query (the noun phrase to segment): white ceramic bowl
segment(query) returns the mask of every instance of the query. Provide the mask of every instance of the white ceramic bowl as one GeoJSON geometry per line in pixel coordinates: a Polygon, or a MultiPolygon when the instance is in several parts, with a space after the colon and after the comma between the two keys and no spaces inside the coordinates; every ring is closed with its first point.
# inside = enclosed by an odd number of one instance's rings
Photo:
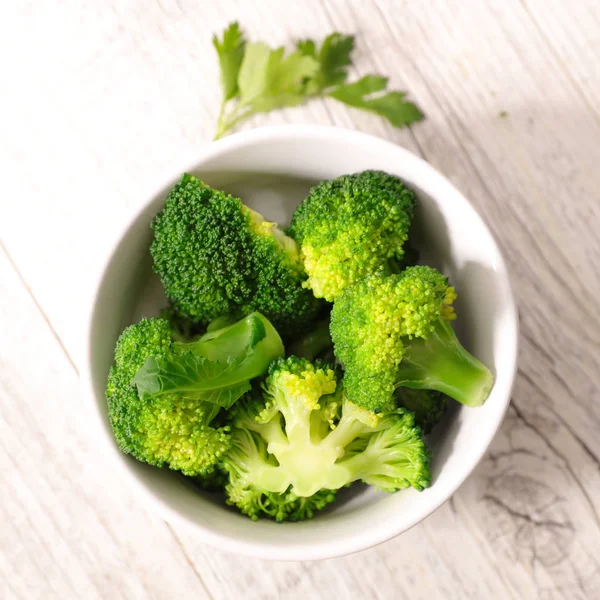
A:
{"type": "Polygon", "coordinates": [[[278,524],[267,521],[255,522],[192,488],[175,473],[146,466],[122,454],[115,443],[106,414],[104,390],[116,340],[122,329],[142,316],[152,316],[166,303],[158,280],[152,273],[149,252],[151,219],[162,207],[168,191],[182,173],[174,173],[173,179],[160,186],[132,222],[125,224],[120,240],[107,256],[106,267],[98,278],[98,286],[89,321],[82,381],[100,439],[100,451],[111,455],[128,485],[166,521],[195,532],[205,543],[234,552],[269,559],[304,560],[328,558],[362,550],[385,541],[405,531],[432,513],[456,491],[481,459],[501,423],[510,399],[517,359],[518,320],[505,263],[487,227],[463,195],[429,164],[402,148],[372,136],[336,128],[313,126],[283,126],[257,129],[235,135],[209,145],[197,162],[181,171],[196,174],[209,183],[237,195],[272,220],[286,224],[296,206],[317,181],[367,169],[380,169],[398,175],[417,192],[420,200],[415,228],[423,259],[448,275],[457,289],[458,332],[463,344],[489,367],[495,375],[495,384],[485,406],[473,410],[456,405],[430,442],[434,453],[432,487],[420,493],[412,489],[389,495],[361,487],[311,520],[303,523],[278,524]]]}

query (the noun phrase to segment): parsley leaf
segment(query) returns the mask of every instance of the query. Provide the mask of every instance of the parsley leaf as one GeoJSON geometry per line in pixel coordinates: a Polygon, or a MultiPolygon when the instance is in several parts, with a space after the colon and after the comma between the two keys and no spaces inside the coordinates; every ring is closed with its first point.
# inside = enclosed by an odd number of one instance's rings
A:
{"type": "Polygon", "coordinates": [[[377,94],[377,92],[383,92],[387,86],[388,78],[368,75],[353,83],[342,85],[331,91],[327,95],[348,105],[374,113],[385,118],[394,126],[399,128],[420,120],[425,116],[414,103],[405,100],[406,93],[397,91],[391,91],[384,94],[377,94]]]}
{"type": "Polygon", "coordinates": [[[284,48],[272,50],[264,43],[256,43],[248,46],[245,57],[240,70],[238,81],[240,93],[240,106],[246,107],[254,113],[263,112],[268,112],[275,109],[300,104],[305,100],[303,81],[307,78],[314,76],[318,68],[318,63],[313,57],[303,55],[299,50],[284,57],[284,48]]]}
{"type": "Polygon", "coordinates": [[[314,57],[316,56],[316,43],[312,40],[301,40],[297,42],[297,50],[304,55],[314,57]]]}
{"type": "Polygon", "coordinates": [[[354,47],[354,36],[348,36],[338,33],[333,33],[326,37],[318,50],[314,40],[305,40],[298,42],[297,47],[299,51],[318,60],[319,68],[314,77],[306,82],[306,93],[310,95],[316,95],[333,86],[343,84],[348,76],[347,67],[351,65],[351,53],[354,47]]]}
{"type": "Polygon", "coordinates": [[[298,51],[285,56],[284,48],[271,49],[266,43],[259,42],[247,45],[238,76],[238,101],[236,107],[225,116],[224,111],[224,103],[217,127],[217,139],[240,122],[254,114],[269,112],[276,109],[299,105],[307,99],[303,83],[315,75],[319,66],[317,60],[298,51]]]}
{"type": "Polygon", "coordinates": [[[228,101],[236,96],[238,92],[238,76],[244,55],[246,43],[237,23],[233,21],[223,33],[223,37],[220,41],[217,35],[213,35],[213,44],[218,54],[221,72],[221,84],[224,102],[228,101]]]}

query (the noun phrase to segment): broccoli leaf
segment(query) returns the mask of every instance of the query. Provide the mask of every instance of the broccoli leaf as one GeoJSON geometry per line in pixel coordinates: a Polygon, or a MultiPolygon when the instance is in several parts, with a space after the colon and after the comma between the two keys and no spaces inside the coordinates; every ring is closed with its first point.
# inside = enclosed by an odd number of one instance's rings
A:
{"type": "Polygon", "coordinates": [[[234,98],[238,93],[238,76],[244,56],[246,43],[242,33],[237,22],[233,22],[229,26],[223,33],[223,37],[220,41],[217,35],[213,36],[213,44],[218,54],[221,72],[221,84],[224,101],[234,98]]]}
{"type": "Polygon", "coordinates": [[[227,408],[250,389],[250,380],[265,373],[271,361],[283,355],[284,351],[283,345],[277,332],[264,316],[258,313],[252,313],[236,323],[210,331],[195,341],[184,343],[176,342],[172,344],[171,351],[162,355],[149,357],[135,375],[131,383],[136,386],[140,399],[145,400],[157,396],[174,393],[184,398],[212,403],[227,408]]]}
{"type": "Polygon", "coordinates": [[[230,361],[225,363],[213,361],[189,351],[172,358],[148,358],[144,365],[137,373],[132,382],[137,387],[139,397],[143,400],[169,393],[176,393],[185,398],[204,401],[228,408],[245,393],[251,389],[246,372],[239,361],[230,361]]]}
{"type": "Polygon", "coordinates": [[[374,113],[385,118],[394,126],[400,128],[422,119],[424,115],[413,103],[405,100],[406,93],[397,91],[391,91],[384,94],[374,95],[386,89],[388,80],[386,77],[367,75],[353,83],[341,85],[333,90],[328,95],[348,105],[374,113]]]}

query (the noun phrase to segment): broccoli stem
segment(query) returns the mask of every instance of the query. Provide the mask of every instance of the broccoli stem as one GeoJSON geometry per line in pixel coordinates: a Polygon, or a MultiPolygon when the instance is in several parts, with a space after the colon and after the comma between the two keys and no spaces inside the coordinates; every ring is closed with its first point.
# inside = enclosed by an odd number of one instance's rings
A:
{"type": "Polygon", "coordinates": [[[321,443],[331,448],[336,448],[340,450],[340,457],[343,453],[343,449],[347,446],[362,433],[367,429],[364,424],[356,419],[342,417],[336,426],[325,438],[321,443]]]}
{"type": "Polygon", "coordinates": [[[329,317],[316,323],[315,328],[304,336],[294,342],[289,348],[288,355],[307,359],[313,361],[323,353],[328,350],[333,346],[329,330],[329,317]]]}
{"type": "Polygon", "coordinates": [[[392,478],[398,475],[394,467],[386,464],[387,458],[393,458],[398,450],[384,449],[374,452],[370,445],[362,451],[346,459],[339,462],[336,466],[340,467],[346,471],[349,482],[355,481],[364,478],[373,473],[375,467],[378,474],[392,478]]]}
{"type": "Polygon", "coordinates": [[[237,429],[234,435],[233,449],[230,453],[229,460],[227,464],[229,468],[233,467],[243,474],[251,473],[255,484],[260,488],[270,492],[283,493],[289,486],[285,472],[280,466],[271,464],[266,461],[262,451],[257,450],[251,434],[247,431],[242,429],[237,429]]]}
{"type": "Polygon", "coordinates": [[[417,389],[433,389],[445,394],[467,406],[473,407],[482,405],[488,396],[493,384],[493,377],[489,370],[460,344],[451,326],[444,319],[437,319],[434,332],[424,340],[414,339],[407,344],[406,351],[399,366],[396,385],[417,389]]]}
{"type": "Polygon", "coordinates": [[[282,429],[280,419],[272,419],[266,423],[260,423],[255,420],[252,422],[244,424],[250,430],[259,433],[267,443],[267,446],[272,445],[275,447],[284,447],[288,442],[287,438],[282,429]]]}

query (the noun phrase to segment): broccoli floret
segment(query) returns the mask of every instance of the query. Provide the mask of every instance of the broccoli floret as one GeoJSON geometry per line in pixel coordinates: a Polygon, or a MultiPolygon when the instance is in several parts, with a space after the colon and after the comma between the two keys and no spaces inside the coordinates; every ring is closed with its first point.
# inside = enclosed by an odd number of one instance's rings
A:
{"type": "Polygon", "coordinates": [[[426,266],[416,266],[405,269],[402,273],[388,276],[373,276],[349,288],[336,300],[331,315],[331,331],[335,353],[345,369],[345,384],[351,401],[371,410],[381,410],[387,403],[391,394],[398,386],[439,391],[468,406],[477,406],[483,404],[491,389],[494,380],[488,369],[461,345],[448,321],[455,317],[451,304],[456,297],[454,289],[448,286],[447,278],[434,269],[426,266]]]}
{"type": "Polygon", "coordinates": [[[401,262],[416,201],[415,193],[409,189],[396,177],[380,171],[365,171],[323,182],[313,188],[293,216],[288,232],[300,245],[300,253],[309,277],[305,285],[313,290],[316,297],[332,301],[347,287],[374,273],[394,271],[393,261],[401,262]]]}
{"type": "Polygon", "coordinates": [[[318,313],[321,304],[303,285],[307,277],[300,259],[297,244],[278,229],[274,223],[267,222],[256,212],[248,208],[238,199],[207,186],[201,180],[186,174],[169,193],[164,209],[153,220],[154,239],[151,249],[155,270],[161,278],[167,296],[179,314],[203,325],[216,318],[226,315],[238,318],[255,311],[263,313],[282,334],[291,333],[304,328],[318,313]]]}
{"type": "Polygon", "coordinates": [[[415,422],[422,430],[426,434],[430,433],[434,426],[441,421],[447,410],[447,396],[434,390],[427,390],[413,389],[405,387],[398,387],[395,393],[398,405],[413,413],[415,417],[415,422]]]}
{"type": "Polygon", "coordinates": [[[283,345],[276,331],[262,315],[254,314],[235,324],[208,334],[191,343],[175,342],[169,321],[161,318],[145,319],[125,329],[116,344],[114,365],[110,370],[106,392],[109,418],[117,442],[122,451],[143,462],[160,467],[165,466],[191,476],[208,474],[230,446],[229,426],[215,421],[222,407],[229,407],[250,388],[249,380],[264,373],[273,359],[283,355],[283,345]]]}
{"type": "Polygon", "coordinates": [[[375,486],[381,490],[391,492],[411,486],[421,491],[430,484],[429,455],[420,430],[414,423],[413,415],[401,409],[393,409],[391,397],[386,411],[379,416],[348,401],[337,372],[325,364],[295,357],[272,362],[262,396],[252,395],[236,406],[232,427],[232,448],[223,459],[223,464],[229,473],[230,481],[226,489],[229,501],[251,516],[272,516],[272,511],[277,510],[280,518],[297,518],[298,502],[303,498],[301,515],[306,517],[334,499],[333,492],[358,480],[375,486]],[[261,505],[267,501],[268,511],[261,505]]]}
{"type": "Polygon", "coordinates": [[[197,402],[183,397],[178,394],[169,394],[143,401],[131,381],[150,355],[157,358],[170,356],[172,352],[172,338],[169,322],[163,319],[145,319],[125,329],[117,343],[115,353],[115,364],[110,371],[106,395],[107,395],[109,419],[117,442],[122,451],[143,462],[160,467],[167,465],[188,475],[194,475],[208,472],[229,447],[229,435],[227,428],[217,429],[211,427],[211,422],[219,411],[218,405],[197,402]]]}

